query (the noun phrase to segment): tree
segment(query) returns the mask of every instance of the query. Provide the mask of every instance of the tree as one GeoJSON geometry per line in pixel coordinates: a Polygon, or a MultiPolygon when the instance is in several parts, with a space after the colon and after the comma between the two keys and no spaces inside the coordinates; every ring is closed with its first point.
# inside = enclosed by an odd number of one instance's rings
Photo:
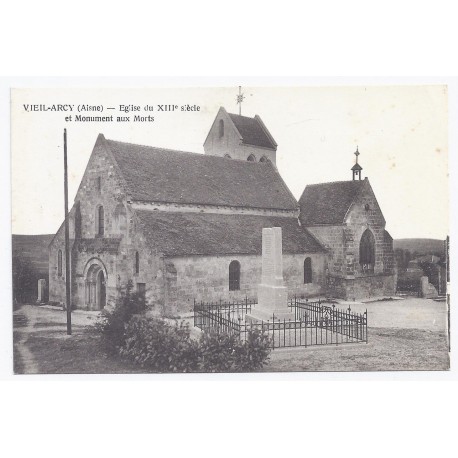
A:
{"type": "Polygon", "coordinates": [[[21,257],[14,253],[12,260],[13,300],[16,303],[23,303],[34,299],[34,289],[36,281],[35,275],[30,267],[30,264],[24,261],[21,257]]]}

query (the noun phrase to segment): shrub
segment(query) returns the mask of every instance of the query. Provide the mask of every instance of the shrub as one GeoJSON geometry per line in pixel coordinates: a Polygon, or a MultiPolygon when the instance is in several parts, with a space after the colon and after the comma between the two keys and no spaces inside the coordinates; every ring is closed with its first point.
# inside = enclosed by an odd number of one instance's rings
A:
{"type": "Polygon", "coordinates": [[[191,339],[189,326],[183,323],[171,325],[158,318],[142,316],[133,316],[125,328],[125,344],[120,350],[121,355],[126,356],[149,371],[159,372],[247,372],[260,369],[267,362],[270,352],[270,339],[268,335],[257,330],[249,330],[246,341],[241,341],[237,336],[224,333],[211,332],[202,334],[198,342],[191,339]]]}
{"type": "Polygon", "coordinates": [[[202,335],[199,342],[200,346],[200,370],[207,372],[249,372],[261,369],[268,360],[271,349],[271,343],[269,335],[257,329],[248,330],[245,341],[240,340],[236,335],[229,335],[225,333],[210,332],[202,335]]]}
{"type": "Polygon", "coordinates": [[[120,351],[121,355],[127,356],[142,367],[154,372],[189,372],[198,370],[199,352],[198,343],[190,338],[190,331],[188,326],[182,323],[173,325],[168,324],[163,320],[158,318],[142,316],[133,316],[127,324],[125,330],[125,343],[120,351]]]}
{"type": "Polygon", "coordinates": [[[239,344],[235,347],[234,362],[233,370],[236,372],[248,372],[261,369],[267,362],[269,358],[271,349],[271,340],[268,334],[258,329],[250,329],[247,334],[247,338],[243,343],[239,341],[239,344]]]}
{"type": "Polygon", "coordinates": [[[95,324],[96,330],[100,333],[104,345],[107,350],[112,353],[117,353],[125,344],[125,326],[134,315],[141,314],[145,312],[148,307],[144,295],[137,293],[133,291],[133,285],[130,280],[125,289],[120,291],[119,298],[113,309],[103,309],[101,319],[95,324]]]}
{"type": "Polygon", "coordinates": [[[235,360],[236,348],[240,345],[239,340],[236,336],[223,333],[218,333],[214,331],[202,334],[199,341],[199,351],[200,355],[199,367],[202,372],[228,372],[233,370],[235,360]]]}
{"type": "Polygon", "coordinates": [[[198,341],[191,339],[189,325],[182,323],[170,324],[161,318],[148,316],[144,313],[148,307],[143,295],[134,292],[130,281],[125,290],[120,291],[119,298],[114,308],[103,310],[101,318],[95,326],[107,351],[111,353],[123,356],[151,372],[247,372],[261,369],[269,358],[271,341],[268,335],[258,330],[248,330],[245,342],[236,336],[218,332],[203,333],[198,341]]]}

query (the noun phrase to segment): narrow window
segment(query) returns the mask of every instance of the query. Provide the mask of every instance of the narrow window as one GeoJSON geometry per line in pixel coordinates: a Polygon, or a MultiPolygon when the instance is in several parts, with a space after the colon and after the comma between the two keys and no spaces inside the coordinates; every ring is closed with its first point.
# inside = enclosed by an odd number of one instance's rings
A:
{"type": "Polygon", "coordinates": [[[97,191],[100,192],[101,190],[101,177],[97,177],[96,181],[97,191]]]}
{"type": "Polygon", "coordinates": [[[374,271],[375,259],[375,239],[373,233],[368,229],[366,229],[361,238],[360,244],[359,255],[359,262],[361,266],[362,271],[367,273],[371,273],[374,271]]]}
{"type": "Polygon", "coordinates": [[[103,206],[99,206],[98,211],[98,235],[103,236],[104,234],[104,210],[103,206]]]}
{"type": "Polygon", "coordinates": [[[135,254],[135,273],[138,274],[139,274],[140,270],[140,265],[139,254],[137,251],[135,254]]]}
{"type": "Polygon", "coordinates": [[[256,162],[256,159],[254,155],[252,154],[251,153],[247,159],[247,161],[254,162],[256,162]]]}
{"type": "Polygon", "coordinates": [[[224,122],[221,118],[221,120],[219,120],[219,136],[220,138],[224,136],[224,122]]]}
{"type": "Polygon", "coordinates": [[[58,252],[57,260],[58,276],[62,276],[62,250],[59,249],[58,252]]]}
{"type": "Polygon", "coordinates": [[[144,283],[137,283],[137,292],[143,299],[145,298],[146,288],[146,284],[144,283]]]}
{"type": "Polygon", "coordinates": [[[305,259],[304,264],[304,284],[312,283],[312,264],[311,257],[310,259],[309,257],[305,259]]]}
{"type": "Polygon", "coordinates": [[[229,290],[231,291],[240,290],[240,263],[235,260],[230,263],[229,268],[229,290]]]}
{"type": "Polygon", "coordinates": [[[80,207],[80,202],[77,202],[75,210],[74,227],[75,238],[80,240],[82,233],[82,217],[80,207]]]}

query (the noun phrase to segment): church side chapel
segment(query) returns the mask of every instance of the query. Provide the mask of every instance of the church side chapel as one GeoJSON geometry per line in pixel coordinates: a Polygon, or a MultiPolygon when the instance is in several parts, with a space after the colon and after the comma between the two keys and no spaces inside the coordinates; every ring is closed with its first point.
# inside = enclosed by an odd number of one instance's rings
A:
{"type": "MultiPolygon", "coordinates": [[[[281,227],[283,240],[283,274],[289,297],[334,297],[352,300],[369,297],[394,295],[395,275],[392,240],[385,228],[385,222],[368,179],[362,180],[357,150],[352,181],[307,185],[298,203],[275,167],[277,144],[258,115],[253,118],[229,113],[221,106],[204,143],[205,155],[132,144],[107,139],[99,133],[69,215],[71,247],[71,294],[73,307],[97,311],[115,302],[119,291],[129,283],[163,314],[174,315],[190,312],[195,300],[209,302],[255,300],[261,278],[262,228],[281,227]]],[[[65,303],[65,272],[64,227],[63,223],[49,245],[49,301],[65,303]]]]}

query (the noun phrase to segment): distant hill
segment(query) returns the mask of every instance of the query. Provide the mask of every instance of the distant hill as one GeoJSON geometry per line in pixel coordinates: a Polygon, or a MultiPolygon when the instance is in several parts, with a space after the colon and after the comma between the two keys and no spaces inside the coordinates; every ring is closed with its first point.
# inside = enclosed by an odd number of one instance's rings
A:
{"type": "Polygon", "coordinates": [[[12,234],[12,255],[20,258],[28,263],[34,272],[47,278],[48,272],[48,247],[54,234],[36,235],[16,235],[12,234]]]}
{"type": "Polygon", "coordinates": [[[401,249],[410,251],[411,253],[415,252],[419,255],[435,254],[440,255],[444,252],[444,241],[439,239],[432,239],[413,238],[409,239],[399,239],[393,240],[393,245],[394,249],[401,249]]]}

